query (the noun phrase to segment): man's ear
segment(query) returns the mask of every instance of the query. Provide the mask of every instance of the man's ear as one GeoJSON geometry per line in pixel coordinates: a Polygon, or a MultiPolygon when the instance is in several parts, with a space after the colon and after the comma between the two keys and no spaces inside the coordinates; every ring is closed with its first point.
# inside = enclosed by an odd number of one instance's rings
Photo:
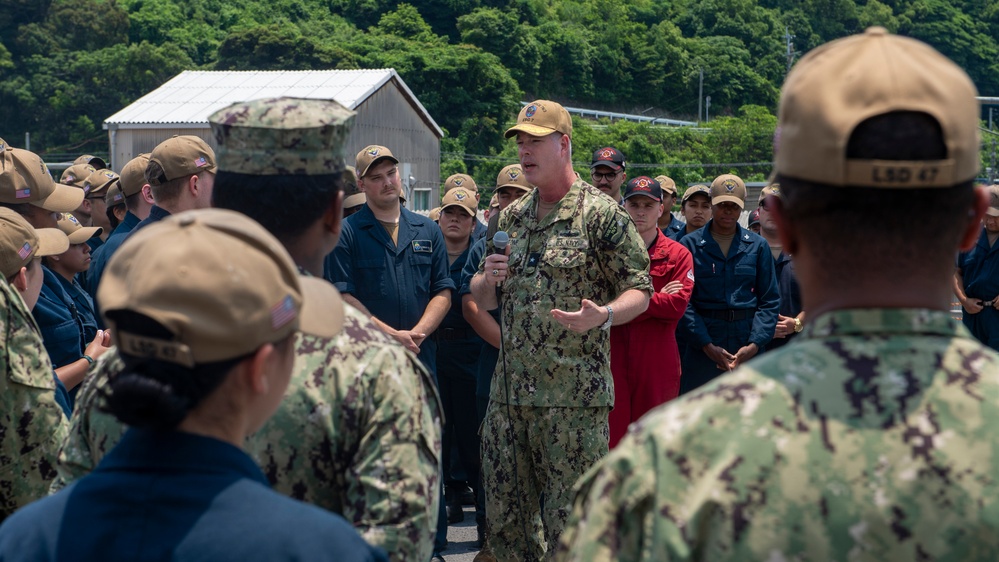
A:
{"type": "Polygon", "coordinates": [[[140,193],[141,193],[143,198],[147,203],[151,204],[155,204],[155,200],[152,193],[151,188],[149,184],[145,184],[141,189],[140,193]]]}
{"type": "Polygon", "coordinates": [[[27,274],[27,267],[21,267],[20,269],[11,280],[11,284],[21,293],[25,293],[28,287],[27,274]]]}
{"type": "Polygon", "coordinates": [[[199,184],[200,179],[196,174],[189,177],[188,182],[188,190],[192,197],[197,198],[198,193],[201,188],[199,184]]]}
{"type": "Polygon", "coordinates": [[[249,384],[255,394],[261,395],[266,394],[270,389],[271,382],[269,375],[269,362],[276,351],[273,344],[268,343],[259,347],[253,355],[245,360],[246,372],[249,384]]]}

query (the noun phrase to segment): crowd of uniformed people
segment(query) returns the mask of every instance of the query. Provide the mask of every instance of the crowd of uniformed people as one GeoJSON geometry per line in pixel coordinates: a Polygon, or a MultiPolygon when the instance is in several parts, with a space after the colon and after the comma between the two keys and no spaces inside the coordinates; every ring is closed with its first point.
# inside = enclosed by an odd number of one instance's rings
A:
{"type": "MultiPolygon", "coordinates": [[[[807,316],[786,228],[801,228],[787,214],[782,177],[799,189],[802,176],[779,169],[742,225],[748,193],[743,179],[730,173],[680,190],[670,177],[630,176],[625,154],[613,146],[595,148],[587,179],[572,171],[571,119],[560,105],[542,99],[525,106],[506,136],[516,137],[520,159],[489,179],[454,173],[443,182],[441,205],[427,216],[407,210],[396,156],[388,146],[363,146],[347,167],[345,142],[354,114],[331,101],[282,98],[234,104],[209,117],[219,154],[197,136],[173,136],[113,172],[101,158],[82,155],[54,181],[39,155],[0,142],[0,248],[4,385],[0,429],[0,560],[220,559],[443,560],[448,525],[464,520],[463,505],[474,505],[479,561],[518,559],[658,559],[655,551],[638,556],[606,530],[648,545],[660,543],[631,528],[626,477],[609,463],[630,459],[641,430],[628,427],[651,411],[678,412],[677,429],[711,420],[685,421],[686,407],[710,395],[740,392],[720,378],[767,351],[782,347],[805,330],[807,316]],[[602,520],[582,506],[617,497],[618,519],[602,520]],[[596,492],[597,466],[615,476],[596,492]],[[656,408],[689,393],[676,409],[656,408]],[[620,454],[596,462],[623,441],[620,454]],[[481,197],[492,197],[479,221],[481,197]]],[[[988,187],[976,242],[957,256],[951,291],[964,308],[963,323],[982,343],[999,350],[999,186],[988,187]]],[[[671,447],[666,453],[688,478],[699,444],[693,434],[689,452],[671,447]]],[[[662,511],[690,541],[702,531],[683,527],[684,515],[662,511]]],[[[713,559],[710,541],[685,553],[690,558],[713,559]]],[[[795,363],[823,369],[802,355],[795,363]]]]}

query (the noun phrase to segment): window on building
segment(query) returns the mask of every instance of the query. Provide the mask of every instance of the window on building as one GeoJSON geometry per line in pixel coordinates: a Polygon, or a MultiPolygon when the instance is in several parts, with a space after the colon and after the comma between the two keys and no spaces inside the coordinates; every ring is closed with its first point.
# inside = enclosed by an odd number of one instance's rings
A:
{"type": "Polygon", "coordinates": [[[431,208],[431,190],[428,188],[422,188],[418,187],[413,189],[413,198],[411,210],[418,211],[429,211],[431,208]]]}

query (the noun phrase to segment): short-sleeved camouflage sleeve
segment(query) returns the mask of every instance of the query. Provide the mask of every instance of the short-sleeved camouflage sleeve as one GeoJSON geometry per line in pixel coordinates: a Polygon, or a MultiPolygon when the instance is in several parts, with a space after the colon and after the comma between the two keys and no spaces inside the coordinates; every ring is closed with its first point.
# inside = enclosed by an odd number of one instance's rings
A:
{"type": "Polygon", "coordinates": [[[46,495],[50,481],[55,477],[55,461],[59,444],[67,432],[68,422],[56,399],[52,365],[44,348],[39,330],[20,295],[5,280],[0,279],[0,367],[3,371],[0,389],[2,404],[0,411],[0,519],[7,517],[19,508],[46,495]]]}

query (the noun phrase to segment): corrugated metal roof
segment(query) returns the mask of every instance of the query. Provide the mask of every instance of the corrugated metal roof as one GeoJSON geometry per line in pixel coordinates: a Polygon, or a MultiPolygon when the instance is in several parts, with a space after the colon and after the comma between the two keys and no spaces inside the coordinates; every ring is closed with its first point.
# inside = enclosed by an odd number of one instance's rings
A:
{"type": "Polygon", "coordinates": [[[363,69],[358,70],[260,71],[184,71],[105,120],[103,128],[148,128],[204,125],[212,113],[233,103],[264,98],[284,96],[334,100],[351,109],[355,109],[387,82],[394,79],[404,94],[440,137],[444,133],[394,69],[363,69]]]}

